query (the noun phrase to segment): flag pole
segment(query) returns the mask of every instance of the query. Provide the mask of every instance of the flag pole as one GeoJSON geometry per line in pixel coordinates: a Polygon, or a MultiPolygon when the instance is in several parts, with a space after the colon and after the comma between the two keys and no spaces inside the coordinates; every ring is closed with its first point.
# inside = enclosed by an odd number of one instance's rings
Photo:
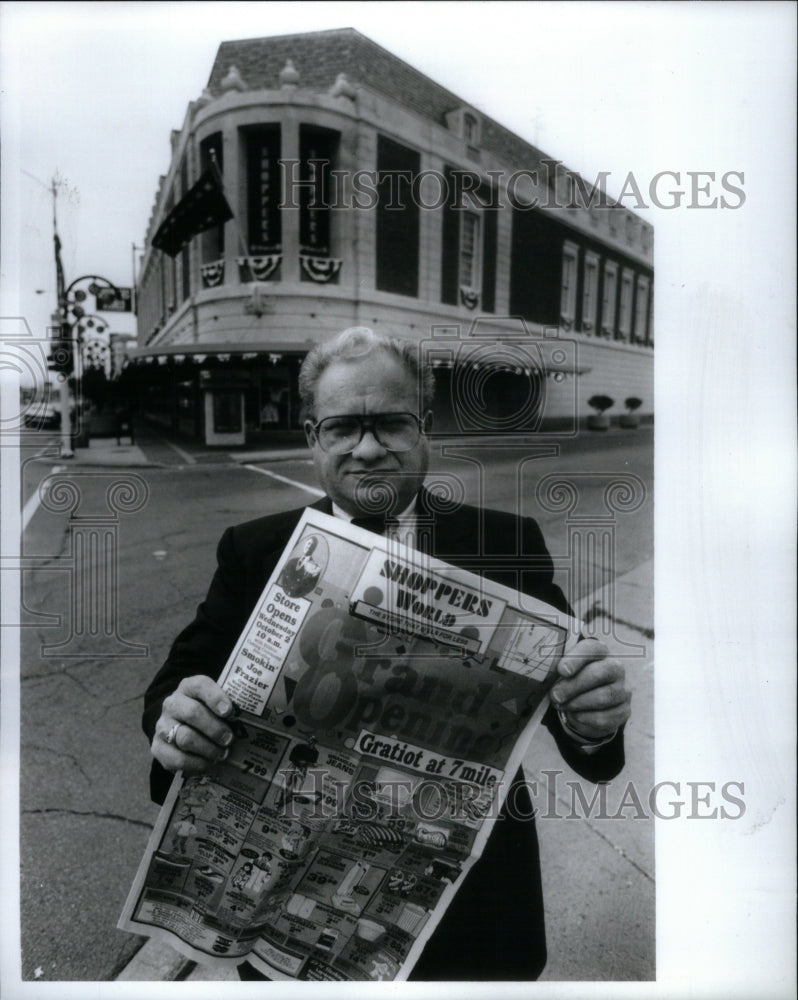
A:
{"type": "MultiPolygon", "coordinates": [[[[225,199],[230,203],[225,190],[223,177],[218,164],[215,150],[211,147],[210,154],[211,167],[219,184],[225,199]]],[[[239,225],[237,215],[233,211],[232,218],[238,238],[239,243],[245,257],[249,257],[249,250],[239,225]]]]}

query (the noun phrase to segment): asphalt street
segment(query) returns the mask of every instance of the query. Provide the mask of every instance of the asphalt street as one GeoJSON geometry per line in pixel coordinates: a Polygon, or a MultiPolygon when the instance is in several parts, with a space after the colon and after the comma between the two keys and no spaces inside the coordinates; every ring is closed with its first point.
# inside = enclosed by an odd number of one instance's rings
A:
{"type": "MultiPolygon", "coordinates": [[[[22,501],[26,522],[20,567],[23,580],[21,694],[22,979],[103,981],[120,977],[143,942],[114,928],[158,811],[148,794],[149,751],[139,723],[143,691],[206,590],[215,565],[215,544],[227,525],[313,501],[317,487],[310,462],[296,446],[275,454],[216,453],[145,430],[133,445],[101,440],[64,461],[42,436],[23,448],[22,501]]],[[[534,515],[540,522],[557,567],[557,579],[591,628],[624,657],[634,696],[625,773],[610,788],[612,819],[573,807],[572,777],[543,732],[534,738],[526,762],[529,777],[536,782],[551,958],[544,979],[644,980],[654,978],[654,823],[617,808],[627,781],[650,788],[653,771],[653,429],[642,428],[562,442],[553,439],[498,448],[478,441],[436,441],[431,479],[455,498],[534,515]],[[555,788],[545,772],[559,771],[555,788]]],[[[169,977],[191,972],[177,962],[169,977]]],[[[214,978],[199,969],[194,978],[214,978]]]]}

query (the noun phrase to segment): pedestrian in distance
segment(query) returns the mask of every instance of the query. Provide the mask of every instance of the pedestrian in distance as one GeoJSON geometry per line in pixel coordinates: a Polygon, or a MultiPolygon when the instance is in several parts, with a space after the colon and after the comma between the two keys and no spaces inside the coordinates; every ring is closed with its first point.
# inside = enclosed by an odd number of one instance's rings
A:
{"type": "Polygon", "coordinates": [[[125,404],[117,408],[115,412],[115,430],[118,447],[121,445],[121,439],[124,435],[129,437],[131,445],[135,444],[134,437],[133,420],[131,411],[129,406],[125,404]]]}

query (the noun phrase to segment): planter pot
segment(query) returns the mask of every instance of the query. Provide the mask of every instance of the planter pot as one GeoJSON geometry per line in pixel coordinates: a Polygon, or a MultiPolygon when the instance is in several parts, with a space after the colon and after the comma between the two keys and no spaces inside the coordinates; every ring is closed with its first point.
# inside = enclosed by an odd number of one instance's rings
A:
{"type": "Polygon", "coordinates": [[[591,414],[588,418],[588,427],[593,430],[605,431],[609,429],[610,423],[610,418],[605,414],[591,414]]]}
{"type": "Polygon", "coordinates": [[[638,428],[640,419],[637,413],[623,413],[619,419],[619,426],[626,428],[638,428]]]}

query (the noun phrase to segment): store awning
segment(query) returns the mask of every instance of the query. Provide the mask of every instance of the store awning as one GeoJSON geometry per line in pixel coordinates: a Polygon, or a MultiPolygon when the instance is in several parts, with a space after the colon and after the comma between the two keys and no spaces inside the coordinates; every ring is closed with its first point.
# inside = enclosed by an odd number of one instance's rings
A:
{"type": "Polygon", "coordinates": [[[266,358],[281,357],[285,355],[303,356],[313,347],[313,341],[306,344],[293,342],[271,343],[262,346],[249,344],[230,344],[214,342],[208,343],[149,345],[128,349],[128,356],[132,361],[177,360],[193,360],[200,364],[211,358],[223,361],[253,360],[259,357],[266,358]]]}

